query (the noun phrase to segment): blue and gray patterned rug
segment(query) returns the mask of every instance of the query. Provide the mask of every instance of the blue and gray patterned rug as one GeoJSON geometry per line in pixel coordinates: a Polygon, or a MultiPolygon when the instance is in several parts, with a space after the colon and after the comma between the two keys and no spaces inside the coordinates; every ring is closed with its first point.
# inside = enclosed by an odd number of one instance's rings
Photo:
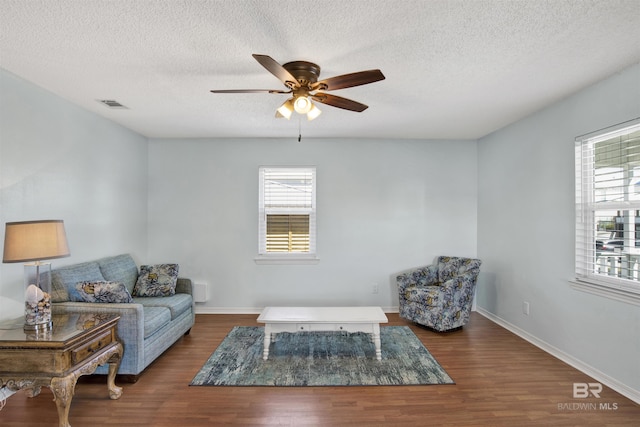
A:
{"type": "Polygon", "coordinates": [[[381,327],[382,361],[375,359],[375,348],[370,334],[337,332],[305,332],[276,334],[276,342],[272,341],[268,361],[262,360],[264,332],[264,327],[241,327],[235,326],[193,379],[190,385],[213,386],[346,386],[455,384],[408,326],[393,326],[381,327]]]}

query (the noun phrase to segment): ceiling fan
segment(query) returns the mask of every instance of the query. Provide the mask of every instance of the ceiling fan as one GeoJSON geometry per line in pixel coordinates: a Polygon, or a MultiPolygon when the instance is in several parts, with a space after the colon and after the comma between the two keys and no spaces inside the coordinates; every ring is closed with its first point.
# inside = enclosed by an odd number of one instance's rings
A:
{"type": "Polygon", "coordinates": [[[320,73],[320,67],[316,64],[305,61],[293,61],[281,65],[271,57],[266,55],[253,54],[252,56],[265,68],[280,80],[288,90],[269,90],[249,89],[227,90],[211,90],[212,93],[255,93],[292,94],[291,98],[287,99],[276,111],[276,117],[289,119],[294,111],[300,114],[306,114],[309,121],[317,118],[322,112],[313,104],[312,100],[324,104],[339,108],[362,113],[368,106],[352,100],[323,92],[352,87],[372,83],[386,78],[379,69],[363,71],[342,75],[318,81],[320,73]]]}

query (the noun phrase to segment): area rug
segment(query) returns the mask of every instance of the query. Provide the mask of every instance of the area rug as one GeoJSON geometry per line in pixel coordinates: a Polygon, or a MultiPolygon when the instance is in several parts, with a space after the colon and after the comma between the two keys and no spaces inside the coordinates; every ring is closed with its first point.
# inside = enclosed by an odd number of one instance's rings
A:
{"type": "Polygon", "coordinates": [[[382,361],[375,359],[375,348],[370,334],[338,332],[305,332],[277,334],[271,345],[268,360],[263,360],[264,327],[241,327],[235,326],[192,380],[191,386],[353,386],[455,384],[408,326],[393,326],[381,327],[382,361]]]}

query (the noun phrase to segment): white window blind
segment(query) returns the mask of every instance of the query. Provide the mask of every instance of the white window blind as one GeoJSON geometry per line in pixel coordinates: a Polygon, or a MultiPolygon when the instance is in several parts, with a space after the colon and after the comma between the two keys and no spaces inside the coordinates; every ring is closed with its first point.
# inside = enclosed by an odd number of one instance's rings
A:
{"type": "Polygon", "coordinates": [[[315,254],[316,226],[315,167],[261,167],[259,172],[260,178],[259,223],[259,255],[315,254]]]}
{"type": "Polygon", "coordinates": [[[612,292],[616,294],[618,299],[640,296],[640,118],[626,123],[581,137],[576,138],[576,272],[577,280],[587,282],[600,293],[612,292]]]}

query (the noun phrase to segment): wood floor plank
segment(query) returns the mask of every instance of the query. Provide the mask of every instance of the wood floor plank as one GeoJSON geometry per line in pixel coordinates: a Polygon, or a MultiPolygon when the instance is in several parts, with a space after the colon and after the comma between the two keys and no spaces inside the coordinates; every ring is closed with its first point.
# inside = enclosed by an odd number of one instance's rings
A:
{"type": "MultiPolygon", "coordinates": [[[[115,401],[109,401],[105,377],[83,377],[77,385],[69,416],[71,426],[145,426],[164,427],[183,426],[403,426],[407,425],[490,426],[640,426],[640,406],[607,387],[603,387],[600,399],[573,399],[573,382],[595,382],[591,378],[474,312],[470,323],[461,330],[450,333],[437,333],[404,321],[395,314],[388,314],[390,325],[408,325],[454,380],[455,385],[347,387],[189,387],[190,381],[233,326],[258,326],[257,315],[199,315],[190,335],[182,338],[150,366],[134,384],[117,381],[124,389],[123,397],[115,401]]],[[[22,391],[8,399],[0,414],[0,425],[7,427],[21,426],[34,427],[57,425],[57,415],[52,393],[44,388],[39,396],[30,399],[22,391]]]]}

